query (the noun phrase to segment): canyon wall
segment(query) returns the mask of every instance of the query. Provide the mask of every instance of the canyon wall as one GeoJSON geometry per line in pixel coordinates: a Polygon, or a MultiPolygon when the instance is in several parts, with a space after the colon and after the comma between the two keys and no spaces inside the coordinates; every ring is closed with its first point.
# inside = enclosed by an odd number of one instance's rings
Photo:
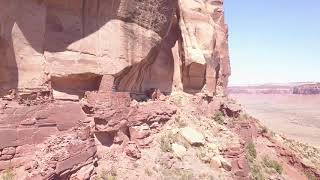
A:
{"type": "Polygon", "coordinates": [[[100,157],[98,146],[109,147],[113,144],[117,145],[119,153],[125,152],[127,156],[135,159],[142,157],[139,148],[147,147],[153,140],[151,135],[159,132],[164,124],[175,116],[177,107],[166,101],[166,95],[173,92],[204,93],[210,96],[224,96],[230,73],[230,66],[228,52],[228,29],[224,22],[223,0],[72,0],[0,0],[0,171],[12,168],[20,168],[19,179],[89,179],[100,157]],[[148,102],[137,102],[142,99],[148,102]]]}
{"type": "Polygon", "coordinates": [[[83,97],[85,91],[98,90],[102,75],[111,75],[115,78],[113,83],[115,91],[138,93],[143,93],[147,90],[158,89],[165,93],[170,93],[174,91],[199,92],[206,92],[212,95],[224,95],[230,73],[230,68],[228,52],[228,29],[224,22],[223,5],[223,0],[196,1],[192,0],[181,0],[177,1],[167,0],[61,0],[0,0],[0,94],[4,95],[13,89],[22,94],[26,94],[38,91],[51,91],[55,99],[70,99],[77,100],[83,97]]]}

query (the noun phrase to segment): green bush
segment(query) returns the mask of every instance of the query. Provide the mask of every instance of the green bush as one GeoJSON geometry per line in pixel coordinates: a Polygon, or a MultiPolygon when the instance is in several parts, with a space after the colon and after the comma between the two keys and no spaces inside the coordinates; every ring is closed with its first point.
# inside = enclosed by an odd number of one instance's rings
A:
{"type": "Polygon", "coordinates": [[[268,157],[267,156],[263,158],[264,165],[269,168],[271,168],[278,172],[280,174],[282,174],[283,168],[277,161],[273,160],[272,160],[268,157]]]}
{"type": "Polygon", "coordinates": [[[214,120],[215,121],[219,124],[223,125],[225,123],[224,120],[224,114],[223,113],[219,111],[218,114],[217,112],[213,118],[214,120]]]}
{"type": "Polygon", "coordinates": [[[247,155],[251,157],[248,157],[254,159],[252,160],[256,159],[257,155],[257,150],[256,152],[255,144],[252,142],[251,142],[247,145],[246,149],[247,151],[247,155]]]}
{"type": "Polygon", "coordinates": [[[172,149],[172,143],[176,142],[177,141],[177,137],[175,137],[173,133],[169,133],[167,134],[162,136],[160,140],[160,147],[163,152],[170,152],[174,151],[172,149]]]}
{"type": "Polygon", "coordinates": [[[185,121],[181,119],[180,115],[179,115],[175,117],[175,121],[177,124],[179,128],[183,128],[187,126],[187,125],[186,121],[185,121]]]}
{"type": "Polygon", "coordinates": [[[107,171],[107,170],[103,168],[101,171],[100,176],[99,174],[98,180],[114,180],[118,179],[116,178],[117,174],[115,170],[113,169],[112,169],[109,171],[107,171]]]}
{"type": "Polygon", "coordinates": [[[251,174],[251,179],[256,180],[265,180],[264,175],[263,177],[262,169],[259,165],[253,164],[254,165],[250,166],[251,174]]]}
{"type": "Polygon", "coordinates": [[[268,132],[268,128],[264,126],[262,128],[262,132],[263,134],[267,134],[268,132]]]}
{"type": "Polygon", "coordinates": [[[145,174],[149,176],[152,176],[153,174],[152,170],[151,170],[148,168],[145,169],[145,174]]]}
{"type": "Polygon", "coordinates": [[[317,177],[311,172],[305,172],[305,176],[306,175],[308,180],[317,180],[317,177]]]}
{"type": "Polygon", "coordinates": [[[5,170],[1,176],[0,175],[0,180],[14,180],[15,178],[15,174],[12,168],[8,168],[10,169],[5,170]]]}
{"type": "Polygon", "coordinates": [[[249,155],[255,159],[256,157],[257,159],[257,152],[256,147],[253,142],[250,142],[247,146],[247,148],[249,155]]]}
{"type": "Polygon", "coordinates": [[[193,177],[195,177],[192,171],[180,169],[164,169],[160,172],[162,176],[163,177],[159,179],[174,179],[185,180],[189,180],[196,179],[193,177]]]}

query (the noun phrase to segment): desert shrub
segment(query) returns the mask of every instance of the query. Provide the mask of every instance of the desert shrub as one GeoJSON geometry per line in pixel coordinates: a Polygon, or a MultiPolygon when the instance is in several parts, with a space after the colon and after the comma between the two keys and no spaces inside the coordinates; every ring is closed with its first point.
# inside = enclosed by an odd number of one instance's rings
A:
{"type": "Polygon", "coordinates": [[[168,133],[168,134],[163,135],[160,140],[160,147],[163,152],[172,152],[172,143],[176,142],[177,137],[172,133],[168,133]]]}
{"type": "Polygon", "coordinates": [[[244,112],[240,113],[240,115],[236,118],[234,119],[237,121],[245,121],[253,119],[252,118],[252,117],[244,112]]]}
{"type": "Polygon", "coordinates": [[[216,121],[218,124],[222,124],[221,125],[225,123],[224,120],[224,114],[223,113],[219,111],[218,114],[217,112],[213,118],[215,122],[216,121]]]}
{"type": "Polygon", "coordinates": [[[305,172],[305,174],[308,180],[317,180],[317,178],[313,173],[309,172],[305,172]]]}
{"type": "Polygon", "coordinates": [[[162,175],[162,179],[173,179],[186,180],[190,180],[194,179],[194,176],[192,171],[181,169],[164,169],[164,171],[163,169],[161,173],[162,175]]]}
{"type": "Polygon", "coordinates": [[[109,175],[107,180],[116,180],[117,179],[116,176],[109,175]]]}
{"type": "Polygon", "coordinates": [[[264,175],[263,177],[262,169],[259,165],[255,164],[254,164],[250,166],[251,175],[251,179],[256,180],[265,180],[264,175]]]}
{"type": "Polygon", "coordinates": [[[181,180],[189,180],[193,179],[193,173],[190,171],[183,171],[181,174],[181,180]]]}
{"type": "Polygon", "coordinates": [[[251,119],[250,118],[250,116],[248,114],[244,113],[243,112],[240,116],[240,119],[245,120],[251,119]]]}
{"type": "Polygon", "coordinates": [[[209,163],[211,159],[208,155],[208,153],[206,149],[204,148],[199,148],[196,155],[197,155],[198,158],[205,163],[209,163]]]}
{"type": "Polygon", "coordinates": [[[178,133],[174,133],[171,131],[168,132],[162,136],[161,135],[160,142],[160,147],[163,152],[173,152],[172,148],[172,144],[175,143],[177,143],[183,146],[188,149],[189,148],[191,147],[190,143],[178,133]]]}
{"type": "Polygon", "coordinates": [[[248,157],[249,161],[253,162],[256,158],[257,156],[257,152],[255,146],[256,145],[252,142],[251,142],[247,145],[246,149],[247,155],[247,159],[248,157]]]}
{"type": "Polygon", "coordinates": [[[0,177],[1,180],[14,180],[15,178],[15,174],[12,168],[8,168],[10,169],[5,170],[1,176],[0,177]]]}
{"type": "Polygon", "coordinates": [[[204,180],[214,180],[215,179],[212,175],[205,173],[199,175],[199,179],[204,180]]]}
{"type": "Polygon", "coordinates": [[[278,172],[280,174],[282,174],[283,168],[277,161],[273,160],[272,160],[268,157],[267,156],[263,158],[263,162],[266,167],[271,168],[278,172]]]}
{"type": "Polygon", "coordinates": [[[115,170],[113,169],[112,169],[109,171],[107,171],[107,170],[103,168],[101,171],[101,172],[97,179],[100,180],[114,180],[118,179],[116,178],[117,174],[115,170]]]}
{"type": "Polygon", "coordinates": [[[262,133],[264,134],[268,133],[268,128],[264,126],[262,126],[262,133]]]}
{"type": "Polygon", "coordinates": [[[151,170],[148,168],[145,169],[145,174],[149,176],[152,176],[153,174],[152,170],[151,170]]]}
{"type": "Polygon", "coordinates": [[[134,168],[138,168],[139,166],[138,162],[134,162],[133,165],[134,168]]]}
{"type": "Polygon", "coordinates": [[[185,122],[183,119],[181,119],[180,115],[179,115],[175,117],[175,120],[179,128],[183,128],[187,126],[186,120],[185,122]]]}

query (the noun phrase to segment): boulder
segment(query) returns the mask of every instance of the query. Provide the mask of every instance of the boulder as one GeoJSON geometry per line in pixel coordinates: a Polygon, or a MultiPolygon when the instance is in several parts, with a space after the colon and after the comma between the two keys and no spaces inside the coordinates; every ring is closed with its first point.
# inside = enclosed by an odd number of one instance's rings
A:
{"type": "Polygon", "coordinates": [[[205,138],[201,133],[190,127],[185,127],[180,130],[180,134],[192,145],[196,146],[199,145],[204,145],[205,143],[205,138]]]}
{"type": "Polygon", "coordinates": [[[230,162],[227,160],[223,158],[220,158],[222,168],[226,170],[227,171],[231,171],[232,170],[232,166],[230,162]]]}
{"type": "Polygon", "coordinates": [[[141,152],[135,142],[128,142],[125,148],[125,151],[126,155],[127,155],[132,158],[135,159],[140,159],[141,157],[141,152]]]}
{"type": "Polygon", "coordinates": [[[229,117],[238,118],[243,109],[242,109],[241,105],[237,104],[233,102],[230,101],[222,104],[221,103],[220,110],[221,112],[225,112],[223,113],[229,117]]]}
{"type": "Polygon", "coordinates": [[[176,143],[173,143],[172,145],[172,149],[174,154],[181,159],[185,154],[187,150],[184,146],[176,143]]]}
{"type": "Polygon", "coordinates": [[[0,149],[2,149],[6,147],[15,146],[16,146],[17,142],[16,139],[17,141],[17,130],[13,128],[11,129],[6,129],[8,128],[4,129],[0,128],[0,149]]]}
{"type": "Polygon", "coordinates": [[[148,125],[143,125],[139,126],[135,126],[129,127],[130,136],[132,140],[137,140],[147,138],[151,133],[150,129],[148,125]]]}
{"type": "Polygon", "coordinates": [[[4,148],[2,151],[2,155],[15,155],[16,151],[16,148],[14,147],[6,147],[8,148],[4,148]]]}
{"type": "Polygon", "coordinates": [[[221,157],[215,156],[213,158],[212,156],[210,163],[210,167],[214,169],[212,170],[217,170],[222,167],[221,161],[220,158],[221,157]]]}
{"type": "Polygon", "coordinates": [[[89,180],[94,170],[94,166],[90,164],[91,165],[88,165],[83,167],[73,175],[72,174],[71,179],[76,180],[89,180]]]}

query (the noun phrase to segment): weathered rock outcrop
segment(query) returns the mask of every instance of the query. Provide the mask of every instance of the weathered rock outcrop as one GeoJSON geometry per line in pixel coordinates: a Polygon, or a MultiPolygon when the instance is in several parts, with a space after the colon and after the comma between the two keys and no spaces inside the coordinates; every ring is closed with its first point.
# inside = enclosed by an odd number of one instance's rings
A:
{"type": "Polygon", "coordinates": [[[38,179],[49,179],[55,177],[67,177],[78,170],[82,167],[93,162],[96,153],[96,149],[94,141],[87,118],[80,105],[77,103],[62,102],[41,104],[32,106],[20,105],[14,101],[1,101],[0,116],[0,171],[11,167],[14,168],[23,166],[28,171],[33,173],[29,176],[38,179]]]}
{"type": "Polygon", "coordinates": [[[197,90],[201,90],[206,83],[206,89],[211,93],[223,94],[228,82],[228,78],[230,74],[230,70],[228,48],[228,31],[227,27],[224,23],[224,15],[222,7],[223,1],[219,0],[201,1],[186,0],[188,1],[179,0],[179,5],[180,9],[179,13],[180,19],[179,23],[182,35],[181,50],[183,66],[183,84],[185,89],[197,90]]]}
{"type": "MultiPolygon", "coordinates": [[[[86,112],[88,116],[93,118],[94,124],[93,131],[98,139],[103,144],[113,144],[113,143],[126,145],[135,143],[140,147],[148,146],[152,141],[149,136],[154,133],[160,130],[164,123],[171,119],[176,112],[177,111],[175,106],[168,104],[162,101],[153,101],[138,105],[131,102],[130,94],[126,92],[118,93],[120,92],[112,92],[112,85],[108,87],[108,83],[103,86],[104,89],[97,92],[87,92],[85,100],[82,104],[84,112],[86,112]]],[[[105,79],[111,79],[110,77],[105,79]]]]}
{"type": "MultiPolygon", "coordinates": [[[[246,148],[249,143],[259,143],[259,137],[263,142],[257,148],[266,149],[270,143],[262,134],[255,121],[244,115],[241,108],[232,101],[224,97],[230,71],[228,52],[228,29],[224,23],[223,0],[0,0],[0,179],[39,180],[69,179],[73,180],[108,179],[249,179],[253,174],[251,166],[253,162],[248,162],[246,148]]],[[[320,177],[317,169],[302,163],[290,153],[278,152],[269,149],[268,153],[276,159],[278,154],[285,154],[284,160],[295,160],[295,166],[301,172],[306,169],[316,178],[320,177]]],[[[287,161],[282,161],[285,168],[290,166],[287,161]]],[[[255,163],[262,163],[258,157],[255,163]]],[[[284,169],[285,174],[291,171],[284,169]]],[[[280,177],[280,173],[273,173],[280,177]]]]}
{"type": "Polygon", "coordinates": [[[223,7],[223,1],[219,0],[202,1],[186,0],[173,1],[169,0],[146,0],[142,1],[134,0],[64,0],[60,1],[52,0],[0,0],[0,94],[5,94],[11,89],[18,89],[20,93],[26,93],[42,90],[53,90],[53,94],[56,99],[76,99],[83,96],[85,91],[97,90],[101,75],[111,75],[115,76],[114,86],[117,91],[126,91],[138,93],[154,88],[167,93],[178,90],[193,92],[205,91],[211,94],[223,95],[230,73],[227,38],[228,36],[227,27],[224,23],[223,7]]]}

